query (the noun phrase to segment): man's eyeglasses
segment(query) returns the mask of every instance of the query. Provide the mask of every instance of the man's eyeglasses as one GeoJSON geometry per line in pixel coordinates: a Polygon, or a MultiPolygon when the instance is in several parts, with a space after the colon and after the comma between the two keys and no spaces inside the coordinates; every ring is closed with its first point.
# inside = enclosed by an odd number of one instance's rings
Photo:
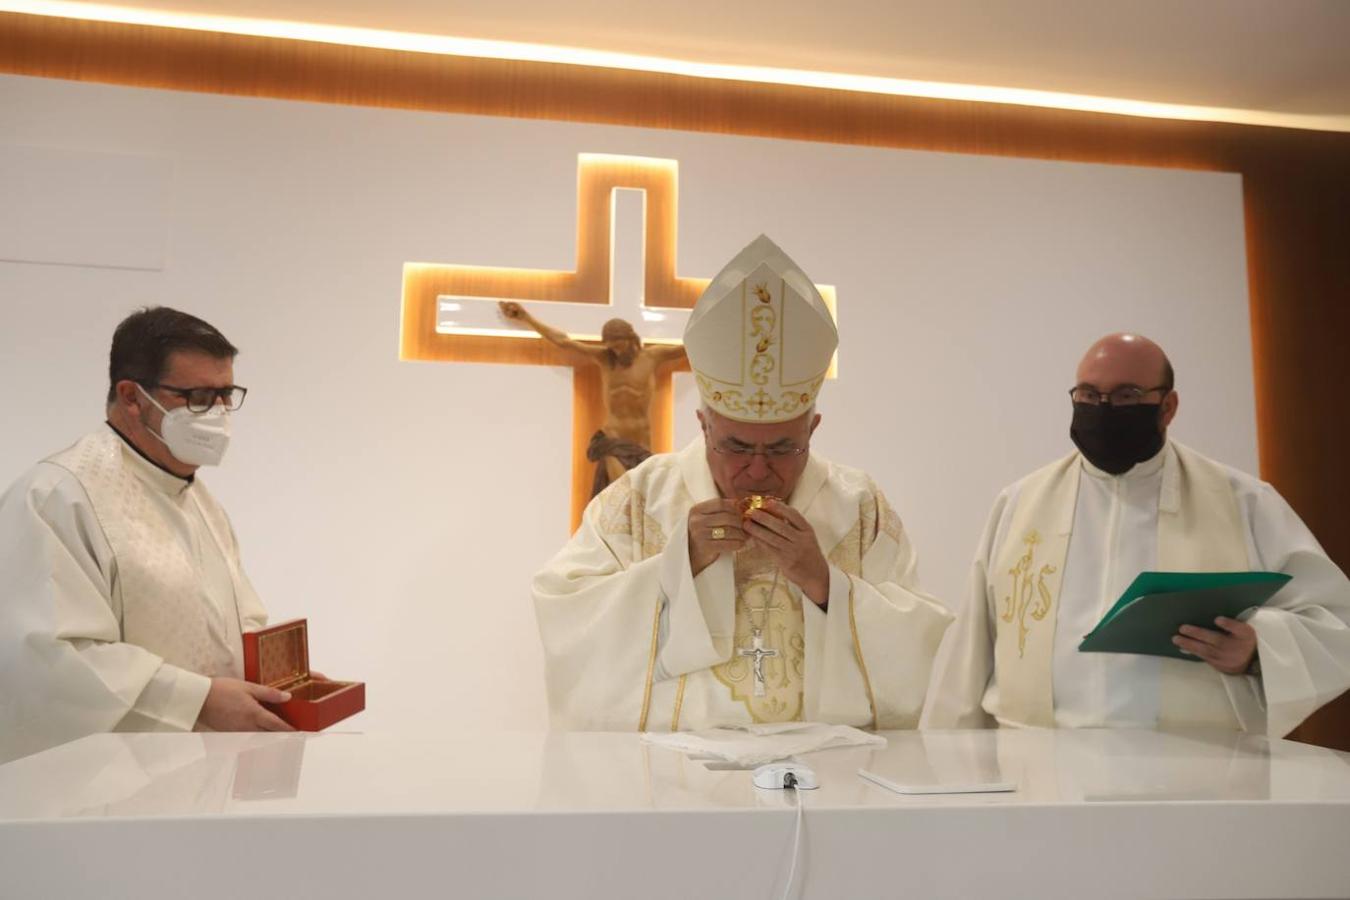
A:
{"type": "Polygon", "coordinates": [[[1113,406],[1128,406],[1139,405],[1148,394],[1161,391],[1165,393],[1171,390],[1170,386],[1162,385],[1146,389],[1135,385],[1124,385],[1107,392],[1100,391],[1091,385],[1081,384],[1073,387],[1069,392],[1073,402],[1091,405],[1100,405],[1104,403],[1113,406]]]}
{"type": "Polygon", "coordinates": [[[183,398],[189,411],[196,413],[204,413],[220,402],[227,411],[235,411],[242,406],[248,390],[240,386],[184,388],[160,383],[153,383],[145,386],[151,389],[160,389],[183,398]]]}
{"type": "Polygon", "coordinates": [[[748,462],[756,455],[763,455],[769,460],[784,460],[797,457],[807,452],[808,447],[801,447],[790,444],[775,444],[767,446],[748,444],[732,441],[724,440],[710,444],[712,450],[721,455],[742,461],[748,462]]]}

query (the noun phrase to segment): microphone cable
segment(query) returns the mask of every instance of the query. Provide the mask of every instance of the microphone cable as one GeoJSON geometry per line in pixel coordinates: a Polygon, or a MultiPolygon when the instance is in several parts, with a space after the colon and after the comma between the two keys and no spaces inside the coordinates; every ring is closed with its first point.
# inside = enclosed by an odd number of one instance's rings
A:
{"type": "Polygon", "coordinates": [[[800,855],[802,830],[803,826],[803,800],[800,792],[797,788],[797,779],[795,773],[789,772],[784,775],[784,788],[791,790],[797,810],[792,857],[788,880],[782,895],[783,900],[788,900],[791,894],[800,855]]]}

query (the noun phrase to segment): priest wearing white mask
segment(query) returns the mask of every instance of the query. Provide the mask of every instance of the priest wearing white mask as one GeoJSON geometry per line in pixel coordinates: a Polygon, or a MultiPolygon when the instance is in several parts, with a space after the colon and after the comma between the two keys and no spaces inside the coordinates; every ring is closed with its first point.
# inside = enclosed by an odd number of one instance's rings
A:
{"type": "Polygon", "coordinates": [[[838,342],[833,319],[814,285],[779,248],[762,235],[727,265],[697,301],[683,338],[700,393],[702,436],[678,453],[656,455],[624,475],[591,502],[574,537],[533,581],[533,596],[543,643],[552,724],[560,729],[666,731],[752,723],[810,721],[883,728],[916,726],[934,655],[951,616],[918,586],[914,553],[895,512],[867,474],[827,461],[809,450],[811,437],[821,420],[814,403],[838,342]]]}
{"type": "Polygon", "coordinates": [[[1010,486],[997,499],[977,553],[970,594],[939,658],[923,725],[932,729],[987,726],[1108,727],[1207,726],[1284,736],[1312,712],[1350,687],[1350,582],[1274,488],[1166,438],[1179,406],[1171,363],[1157,344],[1134,334],[1114,334],[1095,342],[1078,366],[1071,437],[1079,450],[1010,486]],[[1205,572],[1271,570],[1293,577],[1270,601],[1238,620],[1219,617],[1210,627],[1184,626],[1171,640],[1194,661],[1138,655],[1078,652],[1077,647],[1141,570],[1205,572]]]}
{"type": "Polygon", "coordinates": [[[0,499],[0,702],[0,762],[94,733],[108,731],[291,730],[260,703],[288,700],[286,693],[242,681],[242,631],[264,626],[267,616],[241,568],[238,548],[227,516],[196,476],[199,466],[219,464],[229,440],[229,414],[242,403],[246,390],[233,384],[234,346],[208,322],[160,306],[135,312],[119,325],[112,340],[106,424],[28,470],[0,499]]]}

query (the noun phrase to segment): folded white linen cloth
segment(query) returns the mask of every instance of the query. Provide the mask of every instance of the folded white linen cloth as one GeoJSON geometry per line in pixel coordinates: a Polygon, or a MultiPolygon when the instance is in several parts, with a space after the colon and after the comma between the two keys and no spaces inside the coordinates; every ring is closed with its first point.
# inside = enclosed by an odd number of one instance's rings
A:
{"type": "Polygon", "coordinates": [[[644,741],[654,745],[680,751],[697,758],[714,758],[745,766],[754,766],[804,753],[838,747],[861,746],[886,746],[886,738],[848,726],[813,723],[790,722],[782,723],[738,725],[686,732],[642,734],[644,741]]]}

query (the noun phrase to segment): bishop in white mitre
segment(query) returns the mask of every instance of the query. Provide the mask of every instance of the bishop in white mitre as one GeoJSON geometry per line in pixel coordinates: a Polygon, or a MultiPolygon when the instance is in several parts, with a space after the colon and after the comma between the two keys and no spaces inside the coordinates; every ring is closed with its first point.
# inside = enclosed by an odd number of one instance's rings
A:
{"type": "Polygon", "coordinates": [[[229,413],[244,394],[232,381],[235,349],[212,325],[184,313],[161,306],[135,313],[119,324],[112,343],[107,423],[25,472],[0,499],[0,692],[0,763],[93,733],[108,731],[290,730],[260,703],[288,699],[283,692],[243,682],[241,632],[264,626],[267,615],[241,567],[238,545],[225,512],[194,474],[201,465],[219,463],[229,440],[229,413]]]}
{"type": "Polygon", "coordinates": [[[837,344],[837,330],[817,288],[779,248],[762,235],[732,260],[708,286],[692,313],[683,338],[700,393],[702,436],[677,453],[656,455],[622,476],[589,504],[576,535],[533,580],[533,595],[545,653],[548,696],[553,726],[564,729],[667,731],[749,723],[812,721],[881,728],[915,727],[919,718],[933,657],[951,616],[918,585],[915,555],[896,513],[868,475],[810,453],[809,441],[821,418],[814,405],[837,344]]]}
{"type": "Polygon", "coordinates": [[[977,553],[969,595],[938,661],[923,725],[935,728],[988,726],[1128,727],[1205,726],[1283,736],[1319,707],[1350,687],[1350,582],[1274,488],[1167,438],[1167,428],[1179,408],[1171,364],[1157,344],[1136,335],[1117,334],[1094,343],[1078,367],[1071,437],[1079,450],[1003,490],[994,507],[977,553]],[[1270,601],[1240,618],[1183,627],[1171,640],[1193,660],[1077,651],[1078,646],[1140,571],[1208,572],[1262,570],[1284,572],[1293,577],[1270,601]]]}

